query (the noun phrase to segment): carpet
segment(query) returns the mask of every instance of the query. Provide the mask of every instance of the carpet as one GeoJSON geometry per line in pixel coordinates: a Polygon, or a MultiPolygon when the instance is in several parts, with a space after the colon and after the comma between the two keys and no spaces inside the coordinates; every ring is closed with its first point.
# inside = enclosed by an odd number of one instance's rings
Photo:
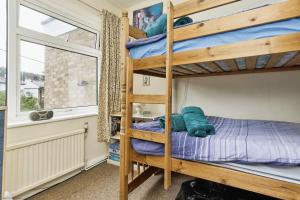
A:
{"type": "MultiPolygon", "coordinates": [[[[119,200],[119,167],[118,167],[104,163],[97,166],[90,170],[82,172],[76,176],[69,179],[42,192],[28,199],[31,200],[119,200]]],[[[129,195],[129,200],[170,200],[175,198],[180,188],[182,182],[189,180],[194,178],[174,173],[172,176],[172,184],[171,188],[167,192],[163,188],[163,175],[161,174],[156,175],[148,179],[145,183],[140,186],[129,195]]]]}

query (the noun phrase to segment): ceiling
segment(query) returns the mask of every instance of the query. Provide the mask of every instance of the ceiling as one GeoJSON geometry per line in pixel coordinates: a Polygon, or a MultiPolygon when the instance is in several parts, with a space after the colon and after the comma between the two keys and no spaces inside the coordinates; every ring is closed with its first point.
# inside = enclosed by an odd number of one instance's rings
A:
{"type": "Polygon", "coordinates": [[[125,9],[123,8],[128,8],[136,4],[141,2],[141,0],[107,0],[107,1],[116,6],[122,9],[122,8],[125,9]]]}

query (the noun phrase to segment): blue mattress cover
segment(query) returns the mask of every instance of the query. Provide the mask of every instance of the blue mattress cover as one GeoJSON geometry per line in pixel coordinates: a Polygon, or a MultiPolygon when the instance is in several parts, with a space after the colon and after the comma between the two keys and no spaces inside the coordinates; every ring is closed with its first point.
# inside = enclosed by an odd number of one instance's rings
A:
{"type": "MultiPolygon", "coordinates": [[[[257,26],[228,32],[211,35],[178,42],[175,42],[173,48],[174,52],[177,52],[191,50],[210,47],[221,45],[236,43],[238,42],[270,37],[288,34],[300,32],[300,18],[291,19],[257,26]]],[[[138,42],[138,45],[129,49],[131,57],[135,59],[148,57],[152,56],[163,55],[166,53],[166,38],[162,36],[160,40],[148,43],[138,42]]]]}
{"type": "MultiPolygon", "coordinates": [[[[216,135],[210,136],[203,138],[189,136],[187,132],[172,132],[172,156],[176,158],[188,160],[210,162],[224,162],[247,163],[260,163],[278,165],[300,165],[300,123],[295,123],[255,120],[243,120],[215,117],[208,117],[208,121],[216,127],[216,135]]],[[[162,144],[141,140],[133,139],[132,144],[135,151],[141,154],[160,156],[164,154],[164,145],[162,144]]],[[[134,129],[159,132],[165,131],[160,128],[158,120],[152,122],[140,123],[134,124],[134,129]]]]}

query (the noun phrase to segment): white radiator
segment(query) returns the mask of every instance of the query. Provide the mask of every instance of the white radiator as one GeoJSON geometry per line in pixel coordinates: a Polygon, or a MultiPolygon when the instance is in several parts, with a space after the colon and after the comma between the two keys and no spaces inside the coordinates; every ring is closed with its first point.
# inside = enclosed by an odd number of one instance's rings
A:
{"type": "Polygon", "coordinates": [[[68,173],[80,168],[84,168],[84,130],[82,129],[57,135],[21,143],[11,146],[7,148],[6,174],[5,191],[8,191],[12,196],[16,196],[28,191],[68,173]]]}

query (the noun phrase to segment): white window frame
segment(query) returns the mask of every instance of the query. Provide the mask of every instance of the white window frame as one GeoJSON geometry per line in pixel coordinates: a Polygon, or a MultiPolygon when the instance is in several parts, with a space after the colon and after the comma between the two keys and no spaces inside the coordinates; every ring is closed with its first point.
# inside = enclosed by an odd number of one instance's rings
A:
{"type": "MultiPolygon", "coordinates": [[[[8,103],[9,109],[8,120],[12,123],[22,121],[28,121],[29,112],[21,112],[20,109],[20,57],[20,42],[25,41],[60,49],[96,58],[97,60],[97,81],[97,85],[99,82],[100,72],[99,68],[100,64],[100,59],[99,40],[100,36],[99,31],[83,24],[79,22],[75,19],[73,20],[59,14],[57,10],[53,9],[55,11],[50,11],[49,8],[38,2],[34,3],[23,0],[10,0],[8,3],[9,26],[8,27],[9,34],[8,43],[8,63],[9,68],[8,79],[8,103]],[[97,35],[96,44],[96,48],[87,47],[82,45],[64,41],[63,39],[58,38],[22,27],[20,27],[18,22],[19,16],[19,4],[57,19],[88,31],[97,35]]],[[[80,116],[85,113],[88,114],[97,114],[98,106],[86,106],[70,108],[54,109],[54,116],[60,117],[65,116],[72,116],[76,117],[76,115],[80,116]]],[[[95,93],[97,98],[96,105],[98,102],[98,88],[95,93]]]]}

